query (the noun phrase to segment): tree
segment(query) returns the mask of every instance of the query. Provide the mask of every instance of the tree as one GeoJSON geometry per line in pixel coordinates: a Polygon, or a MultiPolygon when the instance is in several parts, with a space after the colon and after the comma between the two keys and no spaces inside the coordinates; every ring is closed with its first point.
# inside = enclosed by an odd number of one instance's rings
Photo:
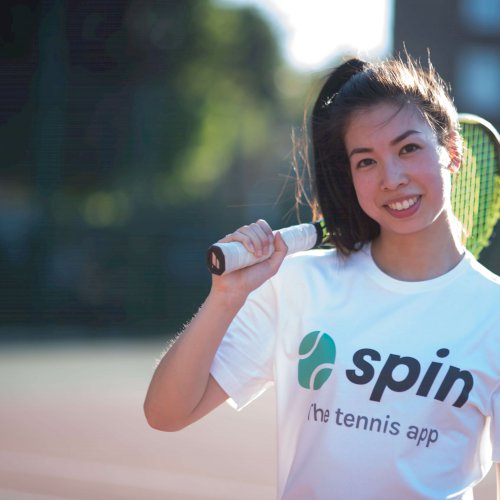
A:
{"type": "MultiPolygon", "coordinates": [[[[15,105],[5,114],[0,136],[9,157],[9,179],[19,187],[36,217],[24,240],[32,265],[12,278],[21,288],[29,281],[33,290],[30,304],[13,301],[2,315],[16,321],[116,324],[158,323],[185,318],[186,311],[194,306],[208,281],[202,258],[206,244],[218,231],[208,234],[202,215],[212,210],[211,220],[223,219],[214,212],[232,200],[244,206],[258,190],[259,180],[270,166],[285,161],[289,127],[275,82],[275,72],[282,64],[271,29],[254,10],[225,8],[204,0],[165,1],[65,2],[61,0],[20,1],[7,3],[2,33],[5,74],[18,84],[15,105]],[[179,238],[178,221],[188,230],[179,238]]],[[[8,249],[4,250],[3,271],[9,267],[8,249]]],[[[242,210],[235,210],[228,219],[237,220],[242,210]]],[[[13,87],[6,92],[5,103],[14,95],[13,87]]]]}

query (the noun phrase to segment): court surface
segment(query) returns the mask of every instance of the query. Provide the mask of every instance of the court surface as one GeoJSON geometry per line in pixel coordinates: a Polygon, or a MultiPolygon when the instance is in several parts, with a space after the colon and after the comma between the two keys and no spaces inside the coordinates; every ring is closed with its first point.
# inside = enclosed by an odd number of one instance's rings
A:
{"type": "MultiPolygon", "coordinates": [[[[197,499],[270,500],[275,497],[275,430],[273,393],[270,392],[239,414],[225,404],[203,420],[179,433],[162,433],[148,428],[142,412],[143,398],[157,359],[161,354],[163,342],[156,340],[144,342],[101,341],[34,344],[3,344],[0,350],[0,500],[103,499],[147,500],[152,499],[193,500],[197,499]]],[[[490,500],[495,498],[495,480],[493,470],[475,492],[475,500],[490,500]]]]}

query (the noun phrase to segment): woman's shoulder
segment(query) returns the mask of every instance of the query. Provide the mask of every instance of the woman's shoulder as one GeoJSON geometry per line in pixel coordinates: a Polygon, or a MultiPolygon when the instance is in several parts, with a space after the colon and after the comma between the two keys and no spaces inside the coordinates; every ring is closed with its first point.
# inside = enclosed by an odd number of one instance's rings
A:
{"type": "Polygon", "coordinates": [[[352,266],[353,258],[344,256],[334,248],[326,248],[324,249],[315,249],[296,253],[286,257],[276,277],[280,281],[287,281],[292,278],[309,280],[316,277],[319,279],[336,279],[339,275],[343,275],[348,268],[352,266]]]}
{"type": "Polygon", "coordinates": [[[340,256],[336,250],[328,248],[329,249],[314,249],[295,253],[287,256],[284,261],[282,267],[283,271],[288,272],[307,272],[314,268],[320,268],[329,267],[339,262],[340,256]]]}
{"type": "Polygon", "coordinates": [[[464,264],[467,272],[463,274],[463,279],[457,281],[456,285],[457,289],[464,297],[468,298],[471,304],[481,304],[482,307],[490,308],[492,314],[500,319],[500,277],[486,267],[469,253],[467,253],[464,264]]]}
{"type": "Polygon", "coordinates": [[[476,279],[481,282],[486,286],[491,287],[497,290],[500,294],[500,277],[492,271],[486,267],[473,256],[469,253],[467,253],[466,257],[472,276],[476,279]]]}

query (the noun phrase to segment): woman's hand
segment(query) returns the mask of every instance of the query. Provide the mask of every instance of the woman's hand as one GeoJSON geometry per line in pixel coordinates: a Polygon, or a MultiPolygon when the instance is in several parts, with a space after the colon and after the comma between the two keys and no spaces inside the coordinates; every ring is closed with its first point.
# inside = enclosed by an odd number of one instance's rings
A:
{"type": "Polygon", "coordinates": [[[246,249],[258,258],[269,255],[267,259],[254,265],[220,276],[213,275],[212,282],[212,293],[225,294],[228,298],[245,301],[248,294],[260,286],[277,272],[287,253],[288,248],[280,234],[274,235],[270,226],[265,220],[260,219],[254,223],[243,226],[221,239],[218,243],[238,242],[244,245],[246,249]]]}

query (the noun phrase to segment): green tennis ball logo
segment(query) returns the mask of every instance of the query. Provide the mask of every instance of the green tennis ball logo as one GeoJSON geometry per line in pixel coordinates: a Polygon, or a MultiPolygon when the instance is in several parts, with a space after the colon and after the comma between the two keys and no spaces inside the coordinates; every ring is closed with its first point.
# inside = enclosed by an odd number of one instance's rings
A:
{"type": "Polygon", "coordinates": [[[320,389],[332,373],[336,356],[336,347],[334,341],[328,334],[317,331],[313,331],[306,335],[303,339],[299,347],[298,379],[300,386],[309,389],[316,390],[320,389]]]}

